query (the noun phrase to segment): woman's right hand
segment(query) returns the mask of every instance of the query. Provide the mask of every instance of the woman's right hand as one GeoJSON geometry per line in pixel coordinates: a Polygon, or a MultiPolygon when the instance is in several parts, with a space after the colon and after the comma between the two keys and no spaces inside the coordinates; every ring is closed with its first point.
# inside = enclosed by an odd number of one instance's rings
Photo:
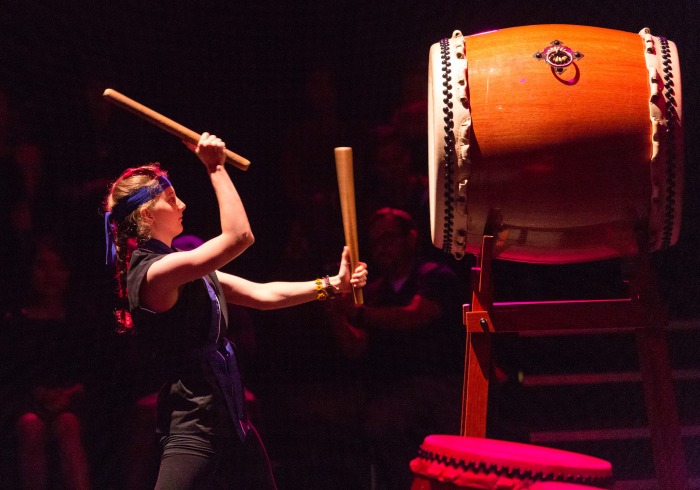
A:
{"type": "Polygon", "coordinates": [[[214,135],[204,131],[201,136],[197,146],[185,141],[186,146],[197,155],[210,173],[215,172],[217,169],[222,168],[225,162],[225,144],[221,139],[214,135]]]}

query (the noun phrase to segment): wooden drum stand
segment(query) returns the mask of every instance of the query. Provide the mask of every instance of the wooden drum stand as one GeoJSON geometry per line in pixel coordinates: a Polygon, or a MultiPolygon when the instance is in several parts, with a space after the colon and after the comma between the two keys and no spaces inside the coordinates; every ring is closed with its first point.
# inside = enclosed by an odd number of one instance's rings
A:
{"type": "MultiPolygon", "coordinates": [[[[591,324],[602,326],[609,325],[617,328],[621,325],[635,332],[657,479],[664,490],[688,490],[689,486],[665,334],[663,328],[668,322],[667,314],[659,299],[648,256],[642,247],[636,261],[635,277],[630,282],[630,297],[621,299],[514,303],[494,303],[491,266],[494,237],[487,224],[482,240],[481,253],[471,275],[472,301],[463,307],[463,320],[467,332],[461,426],[460,435],[470,437],[485,437],[491,352],[491,336],[500,332],[555,331],[590,328],[591,324]]],[[[648,242],[640,239],[640,244],[648,242]]]]}

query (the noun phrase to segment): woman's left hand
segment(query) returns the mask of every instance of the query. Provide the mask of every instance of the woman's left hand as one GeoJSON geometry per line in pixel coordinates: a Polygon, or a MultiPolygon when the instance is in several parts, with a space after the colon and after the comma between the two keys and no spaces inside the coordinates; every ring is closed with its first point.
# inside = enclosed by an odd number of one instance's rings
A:
{"type": "Polygon", "coordinates": [[[342,253],[339,270],[337,277],[339,284],[332,284],[339,289],[343,294],[352,291],[352,288],[361,288],[366,285],[368,272],[366,263],[362,262],[359,262],[354,272],[351,273],[350,266],[350,251],[349,247],[345,246],[342,253]]]}

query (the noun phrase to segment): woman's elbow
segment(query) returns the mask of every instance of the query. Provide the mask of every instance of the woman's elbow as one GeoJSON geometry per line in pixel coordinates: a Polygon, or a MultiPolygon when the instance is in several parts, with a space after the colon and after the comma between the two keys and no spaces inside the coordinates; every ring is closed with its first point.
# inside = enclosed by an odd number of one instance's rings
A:
{"type": "Polygon", "coordinates": [[[235,249],[237,250],[237,255],[241,253],[248,248],[254,243],[255,239],[252,231],[249,229],[243,232],[242,232],[237,236],[235,249]]]}
{"type": "Polygon", "coordinates": [[[243,232],[241,236],[241,240],[242,244],[244,244],[246,248],[250,246],[255,242],[255,238],[251,229],[249,228],[244,232],[243,232]]]}
{"type": "Polygon", "coordinates": [[[237,256],[253,244],[255,239],[251,229],[246,230],[234,233],[223,233],[224,241],[224,247],[223,253],[232,257],[237,256]]]}
{"type": "Polygon", "coordinates": [[[230,234],[230,241],[233,246],[244,249],[250,246],[254,243],[255,239],[251,227],[245,227],[244,229],[238,230],[230,234]]]}

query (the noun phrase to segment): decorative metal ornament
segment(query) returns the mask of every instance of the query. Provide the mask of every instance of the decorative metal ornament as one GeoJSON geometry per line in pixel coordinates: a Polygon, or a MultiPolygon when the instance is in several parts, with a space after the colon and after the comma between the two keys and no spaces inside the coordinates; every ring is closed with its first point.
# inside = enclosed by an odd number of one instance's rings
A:
{"type": "Polygon", "coordinates": [[[575,61],[583,58],[583,54],[568,47],[558,40],[553,40],[550,45],[541,51],[534,54],[533,57],[539,60],[545,60],[557,74],[563,73],[569,65],[570,65],[575,61]]]}

